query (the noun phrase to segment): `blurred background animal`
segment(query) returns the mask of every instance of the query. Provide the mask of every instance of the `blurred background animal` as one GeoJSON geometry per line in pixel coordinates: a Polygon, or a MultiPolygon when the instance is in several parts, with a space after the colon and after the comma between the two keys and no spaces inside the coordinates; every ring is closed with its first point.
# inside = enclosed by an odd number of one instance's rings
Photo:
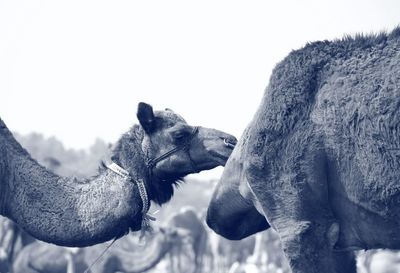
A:
{"type": "Polygon", "coordinates": [[[101,258],[91,267],[89,272],[104,273],[124,272],[129,273],[140,273],[155,267],[164,257],[168,253],[176,246],[188,243],[188,238],[186,234],[172,228],[160,228],[152,234],[146,235],[145,244],[139,244],[136,235],[130,235],[123,237],[118,240],[102,255],[102,253],[111,242],[104,243],[89,247],[83,248],[65,248],[39,241],[34,242],[23,249],[18,255],[13,265],[13,273],[45,273],[49,272],[70,273],[67,271],[74,271],[74,273],[83,272],[99,258],[101,258]]]}
{"type": "Polygon", "coordinates": [[[170,252],[171,258],[171,264],[175,264],[175,266],[172,266],[174,272],[191,272],[195,273],[202,272],[203,268],[203,260],[206,252],[207,244],[207,232],[204,225],[193,207],[182,207],[177,214],[176,212],[167,222],[167,225],[176,228],[186,230],[192,241],[191,247],[191,251],[185,251],[180,249],[176,249],[174,253],[170,252]],[[183,264],[181,260],[182,258],[187,260],[189,258],[190,263],[186,263],[186,265],[190,265],[190,269],[186,267],[185,269],[182,268],[183,264]]]}

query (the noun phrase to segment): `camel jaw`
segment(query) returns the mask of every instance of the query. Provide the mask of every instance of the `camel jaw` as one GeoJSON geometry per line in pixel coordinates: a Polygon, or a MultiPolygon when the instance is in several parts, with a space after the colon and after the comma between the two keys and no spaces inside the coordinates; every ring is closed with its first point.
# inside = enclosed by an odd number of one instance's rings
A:
{"type": "Polygon", "coordinates": [[[217,166],[225,166],[226,162],[227,162],[232,151],[229,154],[229,155],[219,153],[215,151],[210,151],[210,154],[214,157],[214,161],[220,165],[217,166]]]}

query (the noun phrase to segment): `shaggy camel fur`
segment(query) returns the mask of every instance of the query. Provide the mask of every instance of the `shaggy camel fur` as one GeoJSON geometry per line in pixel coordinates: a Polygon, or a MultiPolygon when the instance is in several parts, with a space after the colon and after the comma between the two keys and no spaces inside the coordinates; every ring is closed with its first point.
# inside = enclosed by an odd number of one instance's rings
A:
{"type": "Polygon", "coordinates": [[[274,69],[260,106],[225,167],[224,173],[211,201],[208,213],[208,223],[217,233],[237,239],[263,229],[245,217],[241,219],[234,217],[256,207],[259,212],[258,221],[265,217],[270,225],[278,232],[293,273],[345,273],[356,272],[353,249],[386,248],[400,248],[400,54],[400,27],[388,34],[348,37],[340,40],[315,42],[291,53],[274,69]],[[233,201],[232,195],[241,197],[233,201]]]}

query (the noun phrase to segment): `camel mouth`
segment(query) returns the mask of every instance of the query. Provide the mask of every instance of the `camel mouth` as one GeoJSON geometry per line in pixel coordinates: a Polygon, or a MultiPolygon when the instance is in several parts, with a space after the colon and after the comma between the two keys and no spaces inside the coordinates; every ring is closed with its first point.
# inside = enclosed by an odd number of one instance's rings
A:
{"type": "Polygon", "coordinates": [[[223,142],[223,146],[221,145],[218,149],[212,150],[211,149],[210,153],[214,158],[215,162],[216,162],[221,166],[225,166],[225,165],[231,154],[237,143],[237,139],[233,136],[228,135],[230,136],[219,137],[223,142]]]}
{"type": "Polygon", "coordinates": [[[226,166],[225,165],[230,155],[221,154],[215,151],[210,151],[210,154],[214,157],[216,162],[222,166],[226,166]]]}

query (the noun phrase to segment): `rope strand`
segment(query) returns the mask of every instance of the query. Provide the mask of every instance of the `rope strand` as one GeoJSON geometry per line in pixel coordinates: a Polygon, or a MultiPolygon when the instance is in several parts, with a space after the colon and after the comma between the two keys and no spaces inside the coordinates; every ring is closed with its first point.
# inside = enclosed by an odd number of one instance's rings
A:
{"type": "Polygon", "coordinates": [[[91,269],[104,255],[111,247],[117,240],[118,238],[117,236],[103,251],[92,263],[84,272],[84,273],[88,273],[91,269]]]}

